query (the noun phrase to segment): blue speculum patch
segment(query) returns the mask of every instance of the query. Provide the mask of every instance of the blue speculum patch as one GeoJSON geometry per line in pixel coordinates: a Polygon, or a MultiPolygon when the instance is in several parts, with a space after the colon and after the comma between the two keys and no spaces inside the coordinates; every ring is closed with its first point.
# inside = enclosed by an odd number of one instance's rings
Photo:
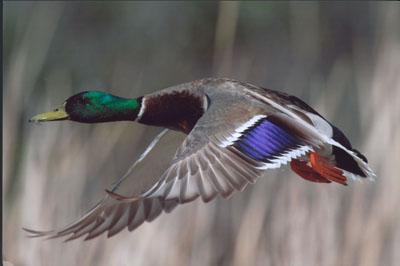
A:
{"type": "Polygon", "coordinates": [[[238,149],[249,157],[256,160],[267,162],[279,156],[285,152],[299,147],[302,143],[298,138],[290,134],[272,122],[266,119],[265,119],[248,129],[247,129],[236,143],[238,149]]]}

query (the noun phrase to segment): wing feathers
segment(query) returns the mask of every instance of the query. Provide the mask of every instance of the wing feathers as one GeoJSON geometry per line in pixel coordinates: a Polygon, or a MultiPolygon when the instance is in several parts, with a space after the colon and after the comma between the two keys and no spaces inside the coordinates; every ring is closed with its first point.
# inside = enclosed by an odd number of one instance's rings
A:
{"type": "Polygon", "coordinates": [[[127,203],[119,205],[121,206],[121,208],[119,214],[114,217],[113,225],[111,226],[110,227],[108,231],[107,237],[110,237],[118,233],[126,227],[129,216],[129,206],[127,203]]]}
{"type": "Polygon", "coordinates": [[[169,213],[180,203],[176,200],[165,200],[161,201],[160,199],[160,203],[163,205],[164,209],[165,212],[169,213]]]}
{"type": "Polygon", "coordinates": [[[208,163],[207,175],[210,180],[211,180],[213,185],[216,190],[217,191],[225,198],[229,197],[233,192],[233,189],[229,184],[225,178],[225,176],[221,174],[220,170],[221,166],[219,165],[215,165],[216,160],[215,159],[212,153],[207,150],[207,156],[205,151],[202,151],[204,155],[203,157],[208,163]]]}
{"type": "MultiPolygon", "coordinates": [[[[73,233],[73,235],[69,238],[64,241],[70,241],[78,238],[88,233],[96,227],[97,225],[96,221],[92,221],[92,222],[84,227],[83,227],[79,230],[73,233]]],[[[59,237],[59,235],[58,235],[56,235],[52,238],[59,237]]]]}
{"type": "Polygon", "coordinates": [[[136,204],[138,205],[135,213],[133,216],[133,218],[128,225],[128,229],[129,231],[133,231],[135,229],[144,222],[145,218],[145,212],[144,207],[143,200],[139,200],[141,201],[134,202],[131,204],[136,204]]]}
{"type": "Polygon", "coordinates": [[[235,191],[241,191],[249,183],[254,183],[258,177],[263,173],[255,168],[263,165],[255,161],[233,147],[223,148],[216,144],[214,139],[206,143],[203,147],[192,154],[179,160],[168,169],[158,183],[152,190],[143,194],[142,197],[148,198],[161,196],[164,199],[175,199],[182,203],[188,202],[194,200],[200,195],[203,201],[207,202],[211,200],[218,194],[225,198],[229,197],[235,191]]]}
{"type": "Polygon", "coordinates": [[[113,224],[114,218],[119,215],[120,211],[120,206],[117,207],[119,208],[114,208],[110,206],[104,212],[102,216],[96,217],[98,218],[96,219],[100,221],[96,227],[92,230],[90,232],[86,238],[85,240],[88,240],[100,235],[101,234],[109,229],[113,224]]]}
{"type": "MultiPolygon", "coordinates": [[[[209,179],[203,176],[203,171],[206,169],[199,168],[202,169],[197,172],[196,184],[198,193],[201,195],[202,199],[204,202],[208,202],[215,198],[217,194],[217,192],[213,187],[209,179]]],[[[198,157],[193,158],[195,159],[196,163],[201,164],[199,161],[203,161],[198,157]]]]}
{"type": "Polygon", "coordinates": [[[145,201],[143,201],[145,211],[145,215],[144,217],[147,222],[151,222],[152,221],[160,214],[162,210],[162,206],[160,203],[160,202],[159,198],[154,198],[150,201],[151,200],[145,201]]]}
{"type": "MultiPolygon", "coordinates": [[[[230,186],[239,191],[242,191],[246,184],[246,180],[242,179],[235,170],[228,168],[224,162],[223,163],[222,158],[216,158],[217,163],[220,165],[220,170],[222,174],[227,180],[229,182],[230,186]]],[[[215,147],[212,146],[214,145],[210,145],[210,149],[214,151],[214,155],[215,153],[215,147]]],[[[219,156],[222,157],[222,155],[219,156]]]]}
{"type": "Polygon", "coordinates": [[[237,160],[236,162],[234,158],[230,157],[224,153],[223,156],[225,160],[224,161],[227,168],[229,167],[229,168],[237,173],[238,178],[240,177],[245,183],[249,183],[254,184],[256,180],[255,178],[258,174],[245,164],[243,164],[239,166],[237,160]]]}

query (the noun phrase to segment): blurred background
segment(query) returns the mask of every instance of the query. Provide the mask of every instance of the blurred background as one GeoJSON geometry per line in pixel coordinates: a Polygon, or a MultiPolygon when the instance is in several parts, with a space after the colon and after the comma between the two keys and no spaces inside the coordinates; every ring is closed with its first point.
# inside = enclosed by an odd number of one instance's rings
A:
{"type": "Polygon", "coordinates": [[[376,3],[302,2],[52,2],[18,2],[4,2],[3,32],[3,260],[16,265],[236,265],[396,265],[400,260],[400,178],[398,170],[400,159],[400,6],[397,2],[376,3]],[[94,125],[65,122],[30,124],[27,120],[34,115],[52,109],[73,94],[83,90],[102,90],[124,97],[136,97],[177,84],[207,77],[229,77],[298,96],[343,130],[355,147],[365,154],[377,175],[375,183],[350,182],[348,187],[332,184],[327,185],[308,182],[293,174],[288,167],[269,171],[263,179],[227,200],[218,199],[206,205],[200,200],[179,207],[170,214],[164,214],[151,223],[146,223],[130,234],[126,229],[108,240],[105,234],[91,241],[77,240],[63,244],[63,239],[47,240],[27,238],[21,227],[43,230],[59,228],[79,217],[102,198],[105,188],[122,175],[146,144],[147,127],[127,122],[98,124],[94,125]]]}

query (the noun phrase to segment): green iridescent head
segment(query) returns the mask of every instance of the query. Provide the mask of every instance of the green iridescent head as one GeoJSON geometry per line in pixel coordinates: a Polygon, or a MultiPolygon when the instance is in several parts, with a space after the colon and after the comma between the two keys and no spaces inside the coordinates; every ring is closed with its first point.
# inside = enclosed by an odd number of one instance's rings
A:
{"type": "Polygon", "coordinates": [[[127,99],[112,95],[107,93],[95,91],[85,91],[72,96],[61,105],[50,112],[44,113],[33,117],[30,121],[35,122],[51,121],[64,120],[68,119],[74,121],[85,123],[95,123],[117,121],[135,121],[140,110],[142,102],[142,97],[135,99],[127,99]]]}

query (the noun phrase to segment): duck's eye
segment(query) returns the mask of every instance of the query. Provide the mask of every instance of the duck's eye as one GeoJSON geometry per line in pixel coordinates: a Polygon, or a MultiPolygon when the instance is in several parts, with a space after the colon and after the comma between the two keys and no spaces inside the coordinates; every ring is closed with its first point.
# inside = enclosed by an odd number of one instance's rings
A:
{"type": "Polygon", "coordinates": [[[58,111],[60,109],[56,108],[55,107],[54,111],[58,111]]]}
{"type": "Polygon", "coordinates": [[[82,97],[81,102],[86,105],[87,103],[88,105],[90,101],[88,100],[90,99],[84,98],[83,98],[82,97]]]}

